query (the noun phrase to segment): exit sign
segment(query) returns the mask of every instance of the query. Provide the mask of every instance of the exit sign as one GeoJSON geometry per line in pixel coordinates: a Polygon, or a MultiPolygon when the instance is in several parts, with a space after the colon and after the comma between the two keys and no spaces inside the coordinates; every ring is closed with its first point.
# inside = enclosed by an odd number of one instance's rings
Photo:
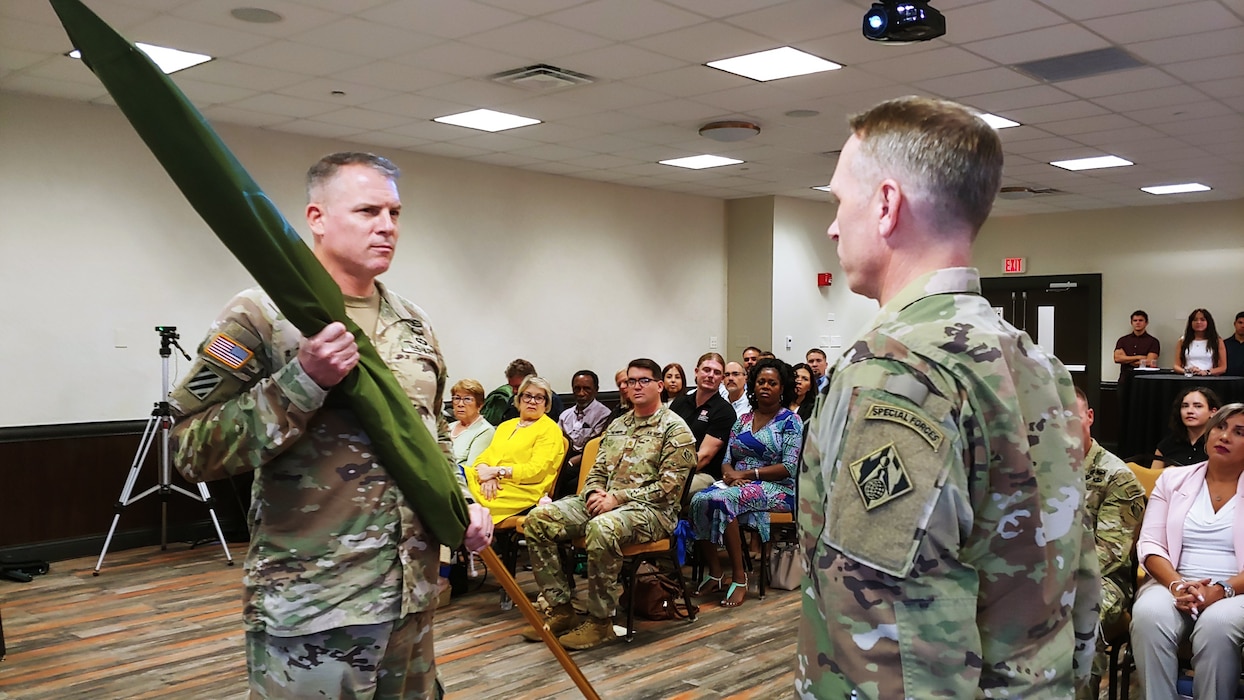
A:
{"type": "Polygon", "coordinates": [[[1010,274],[1025,273],[1025,259],[1021,257],[1009,257],[1004,259],[1004,274],[1010,274]]]}

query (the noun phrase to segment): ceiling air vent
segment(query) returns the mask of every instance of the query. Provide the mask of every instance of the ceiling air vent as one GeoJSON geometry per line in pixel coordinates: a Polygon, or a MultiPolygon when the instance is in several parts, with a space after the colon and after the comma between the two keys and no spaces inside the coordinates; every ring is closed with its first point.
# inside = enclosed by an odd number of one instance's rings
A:
{"type": "Polygon", "coordinates": [[[492,80],[501,83],[515,86],[534,91],[549,91],[563,89],[595,82],[595,78],[591,76],[545,64],[537,64],[532,66],[501,72],[488,77],[492,80]]]}
{"type": "Polygon", "coordinates": [[[1027,199],[1032,197],[1041,196],[1062,194],[1062,191],[1054,188],[1035,188],[1023,186],[1007,186],[1000,189],[998,196],[999,199],[1014,200],[1027,199]]]}
{"type": "Polygon", "coordinates": [[[1049,82],[1057,82],[1082,78],[1141,67],[1148,65],[1121,49],[1111,47],[1015,64],[1012,67],[1034,78],[1049,82]]]}

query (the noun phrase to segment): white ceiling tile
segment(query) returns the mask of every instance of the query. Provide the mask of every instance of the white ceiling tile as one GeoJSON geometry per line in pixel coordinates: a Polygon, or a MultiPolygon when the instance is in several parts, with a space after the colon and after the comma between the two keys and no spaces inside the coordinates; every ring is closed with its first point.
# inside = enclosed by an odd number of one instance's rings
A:
{"type": "Polygon", "coordinates": [[[537,146],[538,142],[529,141],[521,137],[521,128],[495,133],[482,132],[477,130],[448,125],[461,134],[457,137],[452,139],[455,143],[488,152],[508,152],[537,146]]]}
{"type": "Polygon", "coordinates": [[[944,11],[948,35],[963,42],[968,37],[974,39],[983,39],[1021,33],[1066,22],[1061,16],[1037,3],[1030,0],[993,0],[944,11]]]}
{"type": "Polygon", "coordinates": [[[573,145],[575,140],[587,137],[594,133],[584,129],[567,125],[563,123],[553,123],[545,122],[524,127],[523,132],[523,138],[547,144],[554,144],[573,145]]]}
{"type": "Polygon", "coordinates": [[[50,54],[63,54],[74,48],[64,30],[59,26],[45,25],[14,19],[5,19],[0,25],[0,44],[7,48],[50,54]]]}
{"type": "Polygon", "coordinates": [[[611,43],[608,39],[580,32],[541,20],[527,20],[485,32],[473,34],[463,39],[469,44],[512,55],[536,62],[554,63],[557,58],[602,47],[611,43]]]}
{"type": "Polygon", "coordinates": [[[588,151],[597,154],[608,154],[639,147],[647,144],[634,138],[629,138],[618,135],[602,134],[589,137],[565,141],[564,145],[588,151]]]}
{"type": "Polygon", "coordinates": [[[290,122],[289,117],[245,109],[241,109],[227,105],[215,105],[201,110],[203,115],[212,123],[225,123],[258,127],[268,127],[290,122]]]}
{"type": "Polygon", "coordinates": [[[465,104],[478,108],[498,109],[502,111],[511,111],[500,106],[526,98],[530,93],[520,89],[492,81],[477,79],[460,79],[419,90],[420,94],[436,99],[465,104]]]}
{"type": "Polygon", "coordinates": [[[1231,55],[1202,59],[1166,65],[1166,70],[1178,77],[1188,81],[1205,81],[1238,78],[1244,77],[1244,52],[1231,55]]]}
{"type": "Polygon", "coordinates": [[[534,147],[514,150],[509,152],[537,161],[568,161],[593,155],[590,151],[561,145],[542,144],[534,147]]]}
{"type": "Polygon", "coordinates": [[[522,20],[522,15],[469,0],[404,0],[361,12],[358,17],[386,25],[447,38],[459,38],[504,26],[522,20]]]}
{"type": "Polygon", "coordinates": [[[1184,104],[1203,101],[1205,96],[1193,88],[1186,85],[1185,84],[1133,93],[1095,98],[1095,102],[1111,110],[1118,111],[1136,110],[1145,108],[1184,104]]]}
{"type": "Polygon", "coordinates": [[[464,159],[483,154],[488,152],[488,150],[471,147],[463,144],[448,142],[420,144],[411,148],[416,152],[451,158],[460,158],[464,159]]]}
{"type": "Polygon", "coordinates": [[[341,13],[347,15],[355,14],[368,9],[391,2],[393,0],[297,0],[302,4],[341,13]]]}
{"type": "MultiPolygon", "coordinates": [[[[366,103],[364,106],[368,109],[403,116],[415,122],[456,113],[471,109],[468,105],[459,104],[415,94],[400,94],[366,103]]],[[[441,125],[436,126],[447,129],[449,125],[441,125]]],[[[397,129],[385,129],[390,132],[397,129]]]]}
{"type": "Polygon", "coordinates": [[[97,83],[93,85],[83,82],[67,82],[35,77],[16,73],[0,79],[0,90],[10,90],[16,92],[25,92],[73,100],[90,101],[107,94],[103,86],[97,83]]]}
{"type": "Polygon", "coordinates": [[[788,0],[665,0],[669,3],[708,17],[721,18],[749,11],[753,11],[763,6],[768,6],[780,4],[788,0]]]}
{"type": "Polygon", "coordinates": [[[442,38],[384,24],[350,17],[346,17],[294,36],[293,41],[320,46],[350,46],[353,52],[372,58],[385,59],[431,47],[443,42],[442,38]]]}
{"type": "Polygon", "coordinates": [[[564,9],[577,5],[584,4],[591,0],[480,0],[485,4],[529,16],[538,16],[564,9]]]}
{"type": "MultiPolygon", "coordinates": [[[[1071,101],[1054,104],[1015,109],[1004,109],[997,111],[986,108],[973,102],[973,98],[966,98],[963,102],[984,111],[991,111],[996,114],[1019,122],[1026,125],[1043,125],[1053,122],[1105,114],[1108,110],[1086,101],[1071,101]]],[[[1004,141],[1009,137],[1013,136],[1016,129],[1002,130],[1004,141]]]]}
{"type": "Polygon", "coordinates": [[[926,80],[922,81],[922,87],[937,95],[952,99],[989,92],[1001,91],[1036,85],[1036,81],[1010,68],[1004,67],[998,67],[990,69],[926,80]]]}
{"type": "Polygon", "coordinates": [[[627,41],[660,32],[700,23],[706,21],[702,17],[654,0],[597,0],[547,15],[543,19],[586,32],[603,36],[619,41],[627,41]]]}
{"type": "Polygon", "coordinates": [[[531,165],[526,169],[558,175],[565,175],[598,169],[592,166],[584,166],[571,162],[538,162],[531,165]]]}
{"type": "Polygon", "coordinates": [[[606,153],[600,153],[593,155],[569,160],[564,163],[568,167],[577,167],[580,169],[606,169],[617,168],[639,164],[640,161],[630,158],[623,157],[606,153]]]}
{"type": "Polygon", "coordinates": [[[356,107],[350,107],[317,115],[313,121],[350,127],[356,131],[378,131],[393,127],[406,122],[409,118],[356,107]]]}
{"type": "Polygon", "coordinates": [[[342,16],[338,13],[310,7],[295,0],[263,0],[262,8],[281,14],[283,20],[275,23],[255,23],[245,22],[232,17],[230,13],[231,5],[217,0],[197,0],[171,9],[169,13],[175,16],[226,28],[273,37],[288,37],[328,23],[342,16]]]}
{"type": "Polygon", "coordinates": [[[625,82],[675,96],[688,97],[740,86],[751,83],[748,79],[704,66],[696,65],[646,76],[630,78],[625,82]]]}
{"type": "Polygon", "coordinates": [[[920,61],[912,61],[908,56],[899,56],[887,60],[871,62],[859,69],[868,73],[884,76],[898,82],[921,81],[964,73],[970,73],[996,67],[994,63],[979,56],[955,47],[946,47],[922,53],[920,61]]]}
{"type": "Polygon", "coordinates": [[[499,153],[489,153],[470,157],[469,160],[505,167],[522,167],[535,163],[544,162],[538,159],[513,153],[499,153]]]}
{"type": "Polygon", "coordinates": [[[333,50],[309,44],[284,41],[273,41],[262,46],[236,55],[232,58],[239,63],[305,74],[312,76],[322,76],[361,66],[370,62],[367,57],[333,50]]]}
{"type": "Polygon", "coordinates": [[[1194,87],[1206,94],[1211,96],[1220,98],[1233,97],[1244,95],[1244,78],[1234,78],[1222,80],[1205,82],[1198,81],[1194,83],[1194,87]]]}
{"type": "Polygon", "coordinates": [[[338,78],[327,77],[325,78],[314,78],[276,90],[277,93],[302,98],[328,101],[334,104],[345,106],[359,105],[396,95],[394,91],[383,89],[338,78]],[[345,94],[332,94],[336,90],[345,94]]]}
{"type": "Polygon", "coordinates": [[[339,139],[359,133],[362,130],[358,128],[303,119],[298,119],[281,124],[280,131],[322,138],[339,139]]]}
{"type": "Polygon", "coordinates": [[[1058,88],[1079,97],[1092,98],[1169,86],[1179,82],[1168,74],[1155,68],[1141,68],[1078,79],[1058,82],[1058,88]]]}
{"type": "Polygon", "coordinates": [[[818,39],[838,33],[840,28],[855,27],[857,36],[867,7],[843,2],[828,3],[823,0],[792,0],[792,1],[731,17],[728,22],[744,29],[771,37],[787,45],[793,45],[799,42],[818,39]]]}
{"type": "Polygon", "coordinates": [[[564,57],[561,61],[561,67],[598,78],[613,80],[636,77],[670,70],[683,66],[682,62],[664,55],[622,44],[615,44],[605,47],[564,57]]]}
{"type": "Polygon", "coordinates": [[[1118,43],[1140,42],[1155,39],[1194,34],[1204,31],[1211,31],[1240,25],[1241,21],[1216,0],[1201,0],[1191,3],[1157,8],[1097,19],[1085,20],[1085,26],[1112,41],[1118,43]]]}
{"type": "Polygon", "coordinates": [[[0,72],[7,74],[27,68],[43,61],[57,60],[48,58],[46,54],[8,48],[0,46],[0,72]]]}
{"type": "Polygon", "coordinates": [[[1157,64],[1185,61],[1239,53],[1244,50],[1244,27],[1234,27],[1215,31],[1200,32],[1193,35],[1162,39],[1128,45],[1126,49],[1138,58],[1157,64]]]}
{"type": "Polygon", "coordinates": [[[255,95],[257,91],[250,89],[186,79],[180,79],[175,81],[178,87],[200,110],[206,105],[231,102],[255,95]]]}
{"type": "MultiPolygon", "coordinates": [[[[1148,142],[1162,137],[1162,133],[1149,126],[1136,125],[1117,129],[1108,129],[1077,134],[1074,139],[1084,144],[1107,149],[1134,142],[1148,142]]],[[[1058,127],[1057,123],[1050,126],[1058,127]]]]}
{"type": "Polygon", "coordinates": [[[720,91],[697,96],[696,100],[719,108],[727,113],[740,113],[766,105],[795,103],[799,100],[781,89],[776,81],[768,83],[754,83],[720,91]]]}
{"type": "Polygon", "coordinates": [[[132,41],[138,41],[210,55],[214,57],[229,57],[261,46],[270,42],[271,38],[262,35],[190,20],[172,15],[160,15],[138,25],[126,32],[126,38],[132,41]]]}
{"type": "Polygon", "coordinates": [[[658,123],[654,120],[638,117],[617,112],[598,112],[585,115],[562,118],[558,120],[559,124],[586,130],[596,133],[614,134],[639,129],[658,127],[658,123]]]}
{"type": "Polygon", "coordinates": [[[1074,135],[1109,129],[1124,129],[1137,126],[1137,123],[1126,117],[1116,114],[1105,114],[1101,115],[1055,122],[1043,123],[1042,126],[1047,129],[1063,135],[1074,135]]]}
{"type": "Polygon", "coordinates": [[[1052,105],[1073,100],[1073,96],[1067,94],[1049,85],[1037,85],[1023,88],[967,97],[964,101],[973,104],[975,107],[995,113],[1008,110],[1013,111],[1027,107],[1052,105]]]}
{"type": "Polygon", "coordinates": [[[1039,0],[1046,6],[1072,19],[1078,20],[1122,14],[1150,8],[1165,7],[1189,0],[1093,0],[1089,3],[1082,0],[1039,0]]]}
{"type": "Polygon", "coordinates": [[[52,80],[83,83],[103,87],[99,80],[83,61],[60,56],[58,59],[44,62],[27,69],[24,74],[34,77],[52,80]]]}
{"type": "Polygon", "coordinates": [[[1204,100],[1199,102],[1180,103],[1158,107],[1134,110],[1121,110],[1121,112],[1139,123],[1154,125],[1161,124],[1181,123],[1201,118],[1231,114],[1232,110],[1221,102],[1204,100]]]}
{"type": "Polygon", "coordinates": [[[860,32],[861,20],[867,7],[860,7],[858,11],[858,17],[848,24],[835,26],[851,27],[850,31],[836,33],[826,37],[800,42],[797,48],[847,66],[857,66],[874,61],[880,61],[893,58],[898,54],[912,57],[948,45],[940,40],[896,46],[886,42],[876,42],[865,39],[860,32]]]}
{"type": "Polygon", "coordinates": [[[383,149],[397,149],[408,150],[417,145],[429,143],[425,140],[381,131],[375,131],[357,134],[351,138],[363,143],[383,149]]]}
{"type": "Polygon", "coordinates": [[[546,121],[560,121],[588,115],[595,115],[602,114],[600,108],[575,100],[573,94],[568,94],[564,99],[554,96],[531,97],[513,102],[509,102],[504,105],[504,110],[520,113],[546,121]]]}
{"type": "Polygon", "coordinates": [[[514,56],[454,41],[447,41],[435,46],[410,53],[396,56],[389,60],[393,62],[460,77],[484,77],[525,66],[526,61],[514,56]]]}
{"type": "Polygon", "coordinates": [[[234,102],[230,106],[241,109],[283,116],[293,118],[306,118],[326,113],[335,110],[335,106],[329,103],[292,97],[276,94],[265,93],[234,102]]]}
{"type": "Polygon", "coordinates": [[[696,122],[714,117],[721,113],[721,108],[690,100],[670,99],[641,106],[621,109],[624,113],[644,118],[665,122],[696,122]]]}
{"type": "Polygon", "coordinates": [[[266,91],[279,89],[307,81],[308,75],[291,72],[241,64],[228,59],[218,59],[194,67],[185,71],[186,76],[198,80],[256,90],[266,91]]]}
{"type": "Polygon", "coordinates": [[[385,61],[375,61],[364,65],[331,73],[327,80],[339,79],[351,83],[362,84],[390,91],[405,92],[417,92],[457,80],[454,76],[413,66],[385,61]]]}
{"type": "Polygon", "coordinates": [[[1006,65],[1109,47],[1109,43],[1097,35],[1077,25],[1063,24],[1014,35],[964,44],[965,49],[1006,65]]]}
{"type": "Polygon", "coordinates": [[[384,132],[428,142],[445,142],[451,137],[459,135],[458,127],[439,123],[428,120],[419,120],[415,121],[409,121],[401,125],[384,130],[384,132]]]}
{"type": "Polygon", "coordinates": [[[670,99],[667,95],[623,82],[607,82],[583,86],[574,89],[573,100],[605,110],[618,109],[649,104],[670,99]]]}
{"type": "MultiPolygon", "coordinates": [[[[1040,154],[1069,149],[1085,149],[1085,147],[1069,139],[1061,137],[1050,137],[1043,139],[1034,139],[1008,144],[1006,148],[1007,152],[1013,152],[1021,154],[1027,154],[1035,158],[1040,154]]],[[[1044,161],[1052,160],[1041,157],[1044,161]]]]}

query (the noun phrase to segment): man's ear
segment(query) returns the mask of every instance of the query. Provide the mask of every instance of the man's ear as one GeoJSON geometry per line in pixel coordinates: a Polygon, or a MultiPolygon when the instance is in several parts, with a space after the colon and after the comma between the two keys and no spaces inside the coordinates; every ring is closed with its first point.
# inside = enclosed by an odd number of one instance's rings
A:
{"type": "Polygon", "coordinates": [[[888,239],[897,227],[902,210],[905,203],[901,186],[897,181],[890,179],[884,179],[878,186],[876,198],[876,205],[878,209],[878,232],[883,239],[888,239]]]}
{"type": "Polygon", "coordinates": [[[312,202],[307,204],[305,211],[305,216],[308,226],[314,237],[317,241],[323,234],[323,221],[325,213],[322,205],[316,202],[312,202]]]}

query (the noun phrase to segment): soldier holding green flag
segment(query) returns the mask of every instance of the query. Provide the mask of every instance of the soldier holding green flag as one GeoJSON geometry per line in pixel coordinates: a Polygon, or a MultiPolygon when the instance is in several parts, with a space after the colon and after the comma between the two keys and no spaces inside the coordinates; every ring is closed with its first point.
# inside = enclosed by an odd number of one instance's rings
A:
{"type": "MultiPolygon", "coordinates": [[[[431,629],[437,591],[439,543],[424,522],[444,514],[417,512],[379,462],[371,439],[355,412],[330,391],[354,369],[360,357],[356,340],[340,322],[305,338],[262,289],[254,288],[234,296],[212,327],[193,366],[170,397],[179,418],[175,426],[175,464],[188,479],[199,481],[255,470],[250,523],[252,539],[246,562],[244,618],[251,697],[436,698],[442,695],[435,671],[431,629]]],[[[450,461],[451,444],[440,408],[447,375],[444,361],[425,313],[375,280],[389,268],[396,246],[401,205],[396,183],[400,171],[387,159],[366,153],[339,153],[324,157],[308,173],[306,219],[314,238],[314,255],[341,289],[349,318],[365,333],[450,461]]],[[[472,502],[465,546],[476,551],[491,542],[492,524],[487,509],[472,502]]]]}

